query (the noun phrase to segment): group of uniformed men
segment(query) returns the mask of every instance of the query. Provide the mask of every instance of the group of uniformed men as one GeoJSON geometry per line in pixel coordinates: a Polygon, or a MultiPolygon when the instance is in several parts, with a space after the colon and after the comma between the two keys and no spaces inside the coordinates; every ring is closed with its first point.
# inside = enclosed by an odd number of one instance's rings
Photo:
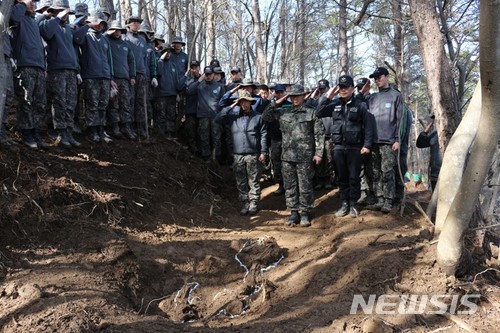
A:
{"type": "MultiPolygon", "coordinates": [[[[47,149],[49,145],[41,137],[41,129],[47,127],[56,144],[66,148],[82,146],[72,134],[80,132],[78,101],[83,101],[87,138],[91,143],[111,142],[112,138],[147,139],[152,128],[159,135],[174,139],[179,134],[185,141],[190,151],[201,156],[203,160],[221,162],[222,156],[232,163],[242,207],[240,215],[256,214],[261,193],[259,179],[263,164],[270,159],[273,179],[278,185],[275,195],[285,194],[286,204],[292,213],[284,224],[310,226],[315,189],[333,188],[333,173],[338,183],[342,204],[336,215],[358,217],[358,202],[361,196],[361,170],[363,165],[366,180],[368,208],[390,212],[397,199],[398,167],[404,167],[402,145],[405,134],[405,114],[400,93],[389,85],[387,68],[379,67],[371,75],[380,91],[370,94],[371,80],[362,77],[356,84],[350,75],[342,75],[335,86],[330,87],[328,80],[322,79],[313,91],[306,91],[302,85],[282,84],[259,84],[243,77],[240,67],[231,67],[230,78],[226,78],[219,62],[215,59],[201,71],[199,61],[188,62],[188,55],[181,50],[185,44],[179,36],[168,44],[137,17],[128,17],[123,27],[116,21],[107,23],[110,16],[104,9],[89,13],[87,5],[78,3],[72,11],[67,0],[50,0],[37,10],[33,0],[17,0],[10,19],[11,31],[4,40],[4,54],[8,73],[14,74],[7,87],[6,111],[11,108],[14,92],[18,101],[16,120],[23,144],[33,149],[47,149]],[[70,25],[70,15],[76,16],[70,25]]],[[[0,144],[11,144],[5,130],[7,111],[0,130],[0,144]]]]}

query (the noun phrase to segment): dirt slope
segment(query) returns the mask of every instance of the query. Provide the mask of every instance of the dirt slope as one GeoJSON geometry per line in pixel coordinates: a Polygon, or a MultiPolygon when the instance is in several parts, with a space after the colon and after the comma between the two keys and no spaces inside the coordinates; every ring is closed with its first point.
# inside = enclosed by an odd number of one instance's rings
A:
{"type": "MultiPolygon", "coordinates": [[[[314,225],[310,228],[287,228],[282,224],[286,215],[284,198],[271,195],[276,186],[263,182],[262,210],[254,217],[241,217],[232,173],[229,168],[205,163],[190,155],[181,145],[163,140],[152,144],[119,141],[109,146],[87,144],[79,150],[70,151],[54,148],[45,153],[30,151],[20,147],[0,151],[0,332],[206,332],[210,331],[297,332],[369,332],[368,323],[376,317],[362,313],[349,315],[354,295],[387,294],[451,294],[480,293],[479,309],[475,314],[452,317],[429,315],[380,315],[381,321],[371,321],[379,332],[456,332],[469,325],[478,332],[496,332],[499,326],[500,295],[498,270],[490,270],[464,281],[447,280],[439,271],[434,258],[435,243],[430,242],[430,227],[412,207],[407,208],[403,216],[364,211],[358,219],[334,218],[333,213],[339,204],[337,190],[317,192],[314,225]]],[[[478,273],[489,267],[498,269],[498,261],[493,259],[475,268],[478,273]]],[[[413,198],[425,200],[427,193],[410,193],[413,198]]]]}

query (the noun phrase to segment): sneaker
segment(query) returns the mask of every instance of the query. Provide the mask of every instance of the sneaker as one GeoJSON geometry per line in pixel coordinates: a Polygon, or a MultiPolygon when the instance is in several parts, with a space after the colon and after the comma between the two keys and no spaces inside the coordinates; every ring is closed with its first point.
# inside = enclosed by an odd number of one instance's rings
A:
{"type": "Polygon", "coordinates": [[[383,197],[378,197],[376,200],[376,202],[374,204],[366,206],[366,209],[369,210],[377,211],[381,210],[381,209],[384,205],[384,201],[383,197]]]}
{"type": "Polygon", "coordinates": [[[356,203],[351,203],[350,206],[349,215],[353,218],[355,218],[359,216],[359,213],[356,203]]]}
{"type": "Polygon", "coordinates": [[[279,182],[278,184],[278,186],[279,184],[278,189],[273,192],[273,195],[278,196],[284,195],[285,194],[285,190],[283,186],[283,182],[279,182]]]}
{"type": "Polygon", "coordinates": [[[381,206],[381,211],[385,213],[390,213],[393,207],[392,200],[388,199],[386,199],[382,207],[381,206]]]}
{"type": "Polygon", "coordinates": [[[342,217],[346,216],[349,212],[349,204],[347,201],[343,201],[341,207],[336,211],[335,216],[338,217],[342,217]]]}
{"type": "Polygon", "coordinates": [[[302,212],[300,220],[300,226],[303,227],[307,227],[311,226],[310,216],[308,212],[302,212]]]}
{"type": "Polygon", "coordinates": [[[248,213],[251,215],[255,215],[258,211],[258,206],[256,201],[251,201],[249,205],[248,213]]]}
{"type": "Polygon", "coordinates": [[[285,223],[286,226],[291,226],[300,222],[301,218],[297,210],[292,210],[290,216],[285,223]]]}
{"type": "Polygon", "coordinates": [[[240,214],[241,216],[245,216],[248,215],[249,211],[249,202],[247,201],[246,200],[243,204],[242,209],[241,207],[240,214]]]}

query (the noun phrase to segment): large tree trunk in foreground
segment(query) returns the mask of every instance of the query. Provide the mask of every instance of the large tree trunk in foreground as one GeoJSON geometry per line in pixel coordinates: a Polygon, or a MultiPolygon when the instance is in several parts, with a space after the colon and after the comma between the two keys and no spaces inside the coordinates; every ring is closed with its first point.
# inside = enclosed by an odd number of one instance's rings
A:
{"type": "Polygon", "coordinates": [[[437,248],[437,256],[438,262],[443,271],[448,274],[462,274],[464,260],[467,254],[463,242],[463,238],[466,231],[486,175],[488,171],[497,146],[500,133],[497,127],[500,122],[500,96],[498,92],[500,88],[500,64],[498,60],[500,56],[500,1],[484,0],[481,2],[480,19],[480,65],[482,92],[481,118],[478,133],[473,143],[469,160],[462,178],[462,182],[445,221],[439,240],[437,248]]]}
{"type": "Polygon", "coordinates": [[[417,35],[427,77],[428,92],[431,99],[432,108],[435,112],[441,151],[444,151],[460,121],[460,108],[457,95],[451,66],[444,50],[444,38],[440,28],[434,0],[410,0],[411,17],[413,21],[417,35]]]}
{"type": "Polygon", "coordinates": [[[0,7],[0,120],[3,119],[4,112],[8,112],[8,110],[5,110],[6,90],[6,85],[7,75],[5,62],[4,51],[4,44],[3,46],[5,36],[9,23],[11,12],[15,1],[2,1],[0,7]]]}
{"type": "Polygon", "coordinates": [[[471,146],[477,133],[481,114],[481,85],[478,83],[463,119],[449,143],[444,155],[438,182],[438,203],[437,205],[435,235],[439,236],[456,195],[458,193],[467,159],[468,154],[471,146]],[[446,190],[439,191],[439,188],[446,190]]]}

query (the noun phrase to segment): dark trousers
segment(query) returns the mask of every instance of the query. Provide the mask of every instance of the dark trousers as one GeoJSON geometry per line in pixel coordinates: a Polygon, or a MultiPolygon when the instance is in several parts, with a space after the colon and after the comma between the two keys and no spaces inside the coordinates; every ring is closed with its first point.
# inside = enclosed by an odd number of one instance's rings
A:
{"type": "Polygon", "coordinates": [[[360,150],[360,148],[336,148],[334,151],[334,159],[339,182],[339,186],[341,199],[343,201],[357,202],[361,194],[361,181],[360,176],[362,160],[360,150]]]}

